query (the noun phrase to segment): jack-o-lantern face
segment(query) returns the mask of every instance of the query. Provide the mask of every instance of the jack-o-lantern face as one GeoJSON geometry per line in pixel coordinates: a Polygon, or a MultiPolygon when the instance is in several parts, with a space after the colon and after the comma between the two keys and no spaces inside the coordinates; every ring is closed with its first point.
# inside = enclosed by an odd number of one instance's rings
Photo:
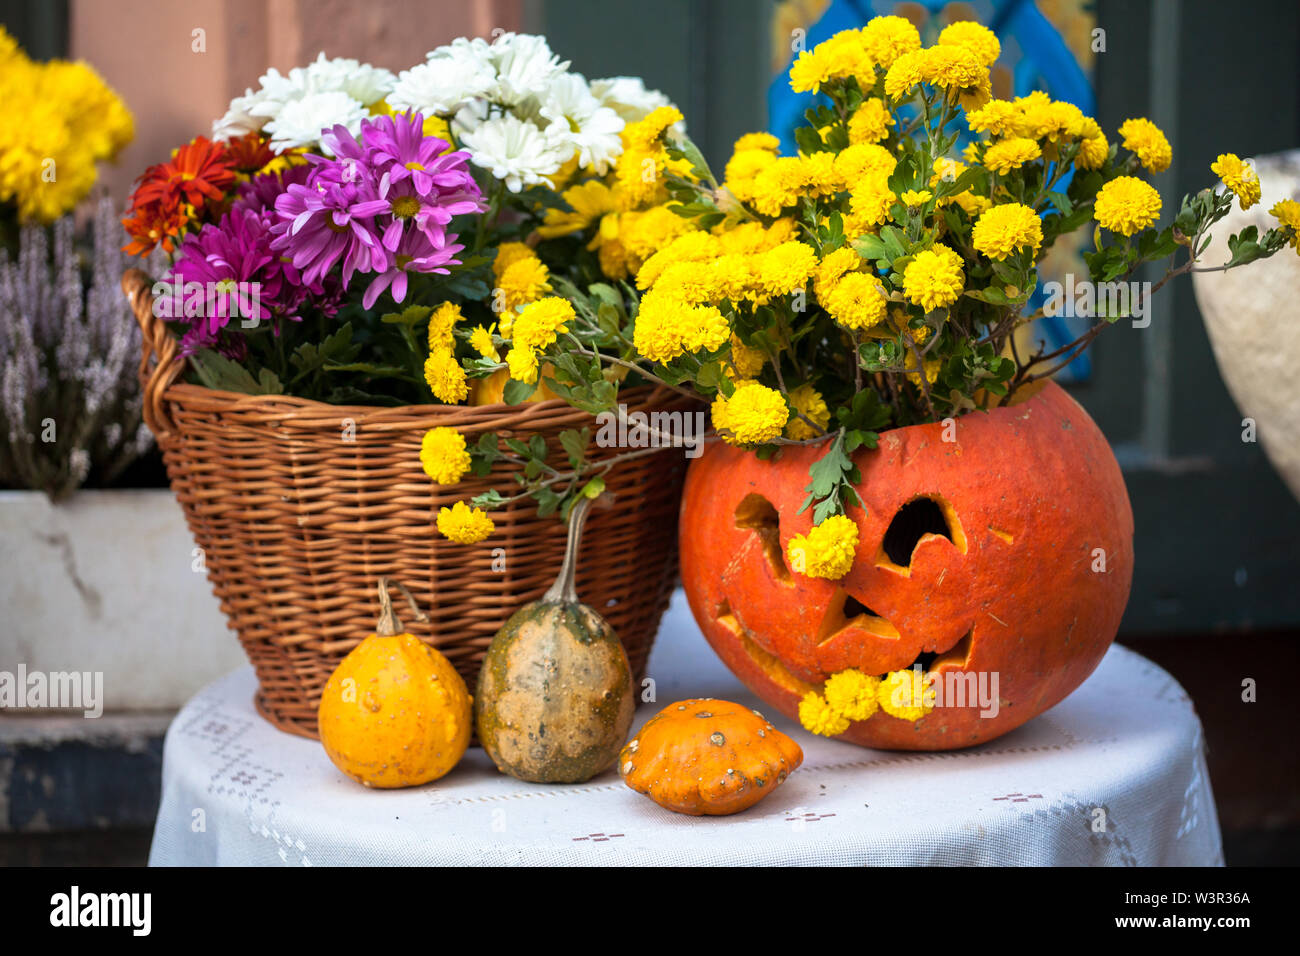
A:
{"type": "Polygon", "coordinates": [[[793,718],[800,699],[832,675],[850,668],[875,676],[920,665],[941,680],[951,671],[975,676],[998,693],[995,704],[949,700],[915,723],[882,712],[852,724],[842,737],[864,745],[900,749],[949,749],[982,742],[1014,728],[1059,701],[1091,673],[1113,639],[1127,600],[1132,570],[1132,518],[1123,480],[1106,440],[1086,413],[1062,390],[1052,384],[1025,404],[962,417],[950,442],[941,425],[914,426],[884,433],[878,449],[855,456],[863,479],[858,489],[864,507],[847,513],[860,529],[856,563],[843,580],[829,581],[806,576],[788,565],[787,543],[811,527],[811,514],[797,514],[806,494],[808,466],[820,453],[817,449],[787,447],[773,463],[718,443],[692,465],[684,493],[681,539],[683,581],[700,627],[723,660],[760,697],[793,718]]]}

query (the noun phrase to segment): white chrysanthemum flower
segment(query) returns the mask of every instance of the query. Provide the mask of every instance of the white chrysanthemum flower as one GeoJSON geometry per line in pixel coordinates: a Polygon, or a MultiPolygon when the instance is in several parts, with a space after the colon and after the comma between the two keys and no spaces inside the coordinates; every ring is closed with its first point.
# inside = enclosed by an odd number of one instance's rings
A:
{"type": "MultiPolygon", "coordinates": [[[[366,107],[386,97],[393,88],[395,77],[391,71],[349,58],[327,59],[322,51],[316,60],[301,71],[304,92],[322,92],[343,91],[366,107]]],[[[291,78],[300,71],[294,70],[290,74],[291,78]]]]}
{"type": "Polygon", "coordinates": [[[611,108],[627,123],[638,122],[658,107],[672,105],[667,96],[660,91],[647,89],[641,79],[636,77],[614,77],[591,81],[590,91],[601,105],[611,108]]]}
{"type": "Polygon", "coordinates": [[[388,100],[390,106],[399,111],[412,110],[428,115],[449,115],[471,100],[486,95],[496,84],[496,74],[487,62],[449,56],[432,58],[427,61],[401,73],[398,77],[388,100]]]}
{"type": "Polygon", "coordinates": [[[267,118],[261,115],[254,115],[250,110],[257,102],[253,89],[247,89],[243,96],[235,97],[230,103],[225,115],[213,123],[213,140],[224,141],[240,137],[250,132],[262,130],[267,118]]]}
{"type": "Polygon", "coordinates": [[[490,46],[491,61],[496,70],[497,82],[488,97],[499,103],[511,106],[519,104],[531,97],[542,98],[554,77],[567,70],[570,61],[561,62],[551,50],[544,37],[525,34],[503,33],[490,46]]]}
{"type": "Polygon", "coordinates": [[[290,148],[319,145],[322,130],[341,124],[355,135],[359,132],[361,123],[370,114],[363,105],[341,90],[305,94],[299,99],[286,103],[266,125],[265,132],[271,135],[270,147],[278,153],[290,148]]]}
{"type": "Polygon", "coordinates": [[[579,165],[603,175],[622,151],[621,132],[625,124],[623,120],[613,109],[601,105],[591,92],[584,77],[575,73],[565,73],[554,77],[542,101],[539,112],[541,116],[565,130],[577,149],[579,165]]]}
{"type": "Polygon", "coordinates": [[[473,163],[504,181],[511,192],[519,192],[523,187],[541,183],[560,169],[574,154],[575,146],[558,124],[552,123],[544,131],[535,124],[509,113],[484,119],[476,115],[480,111],[468,106],[456,119],[460,142],[470,153],[473,163]]]}

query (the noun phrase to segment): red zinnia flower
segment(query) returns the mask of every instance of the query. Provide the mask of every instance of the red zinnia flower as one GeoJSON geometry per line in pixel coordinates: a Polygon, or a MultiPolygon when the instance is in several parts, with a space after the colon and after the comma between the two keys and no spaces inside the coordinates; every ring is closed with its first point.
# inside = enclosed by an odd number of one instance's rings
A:
{"type": "Polygon", "coordinates": [[[251,131],[243,136],[232,140],[226,144],[227,156],[232,166],[238,171],[244,173],[253,173],[259,171],[277,156],[269,147],[270,139],[257,131],[251,131]]]}
{"type": "Polygon", "coordinates": [[[225,197],[225,191],[234,183],[235,171],[226,148],[223,144],[214,143],[203,137],[197,137],[193,142],[179,147],[170,161],[150,167],[141,178],[133,197],[133,207],[156,202],[166,207],[173,207],[182,196],[199,212],[209,201],[220,203],[225,197]]]}

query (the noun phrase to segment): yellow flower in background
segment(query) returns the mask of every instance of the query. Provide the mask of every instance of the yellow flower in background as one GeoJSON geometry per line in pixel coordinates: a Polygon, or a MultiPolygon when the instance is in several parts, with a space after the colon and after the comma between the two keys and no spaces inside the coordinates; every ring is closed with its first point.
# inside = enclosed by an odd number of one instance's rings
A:
{"type": "Polygon", "coordinates": [[[719,240],[710,233],[694,230],[680,235],[645,260],[636,275],[636,284],[639,289],[645,290],[653,286],[660,276],[672,265],[689,262],[698,262],[717,258],[720,248],[719,240]]]}
{"type": "Polygon", "coordinates": [[[542,225],[536,230],[542,238],[552,238],[583,231],[599,222],[604,215],[616,209],[613,191],[603,181],[593,179],[565,190],[561,195],[572,210],[548,209],[542,225]]]}
{"type": "Polygon", "coordinates": [[[789,408],[781,392],[752,381],[737,382],[735,390],[729,399],[720,393],[715,399],[711,409],[714,426],[721,432],[730,432],[722,437],[731,444],[762,444],[780,436],[790,416],[789,408]]]}
{"type": "Polygon", "coordinates": [[[838,580],[848,573],[855,561],[859,535],[858,525],[845,515],[831,515],[812,528],[807,535],[795,535],[789,542],[786,550],[788,563],[791,569],[806,576],[830,580],[838,580]]]}
{"type": "Polygon", "coordinates": [[[847,125],[847,130],[850,144],[875,144],[888,137],[891,127],[895,126],[895,120],[882,100],[870,96],[862,102],[850,118],[847,125]]]}
{"type": "Polygon", "coordinates": [[[920,49],[921,41],[916,27],[904,17],[894,15],[874,17],[861,31],[862,43],[868,54],[880,67],[888,70],[900,56],[920,49]]]}
{"type": "Polygon", "coordinates": [[[438,531],[453,542],[464,544],[473,544],[485,539],[495,530],[493,521],[482,509],[469,507],[464,501],[458,501],[450,508],[444,507],[440,509],[436,521],[438,531]]]}
{"type": "Polygon", "coordinates": [[[4,28],[0,25],[0,100],[5,103],[0,115],[0,203],[13,203],[21,221],[51,222],[74,208],[90,191],[97,179],[96,161],[113,158],[134,136],[134,119],[121,99],[86,62],[58,60],[41,63],[30,60],[4,28]]]}
{"type": "Polygon", "coordinates": [[[891,672],[882,679],[877,688],[877,701],[881,710],[894,717],[914,722],[934,710],[935,695],[932,681],[934,676],[928,673],[917,679],[917,672],[909,670],[891,672]]]}
{"type": "Polygon", "coordinates": [[[1016,202],[994,206],[981,213],[972,230],[972,243],[976,250],[994,260],[1005,260],[1018,251],[1026,250],[1035,254],[1041,246],[1043,238],[1041,223],[1038,216],[1032,208],[1016,202]]]}
{"type": "Polygon", "coordinates": [[[832,737],[842,733],[848,729],[850,721],[829,704],[821,695],[811,691],[804,695],[799,704],[798,713],[800,723],[805,729],[814,734],[832,737]]]}
{"type": "Polygon", "coordinates": [[[778,151],[780,140],[774,135],[767,132],[753,132],[742,135],[735,143],[733,149],[736,153],[748,150],[762,150],[772,152],[778,151]]]}
{"type": "Polygon", "coordinates": [[[1243,161],[1234,154],[1219,154],[1215,162],[1211,164],[1211,169],[1237,197],[1242,210],[1248,209],[1261,199],[1261,187],[1258,175],[1251,164],[1243,161]]]}
{"type": "Polygon", "coordinates": [[[1098,192],[1094,204],[1094,218],[1103,227],[1125,236],[1130,236],[1152,225],[1158,218],[1162,205],[1161,197],[1153,186],[1135,177],[1123,176],[1110,181],[1098,192]]]}
{"type": "Polygon", "coordinates": [[[830,420],[830,411],[821,393],[816,390],[811,383],[805,383],[790,391],[789,395],[790,403],[797,414],[791,417],[785,429],[785,437],[795,440],[804,440],[813,438],[825,432],[830,420]],[[816,429],[809,425],[808,421],[812,422],[816,429]],[[800,418],[800,414],[809,420],[800,418]]]}
{"type": "Polygon", "coordinates": [[[913,208],[922,206],[933,198],[933,194],[928,190],[917,191],[915,190],[905,190],[899,198],[908,208],[913,208]]]}
{"type": "Polygon", "coordinates": [[[852,722],[869,719],[878,709],[877,691],[880,684],[880,679],[855,669],[846,669],[831,676],[825,683],[823,690],[827,705],[852,722]]]}
{"type": "Polygon", "coordinates": [[[754,181],[760,173],[775,162],[777,157],[775,152],[764,149],[751,148],[735,151],[725,167],[724,176],[724,185],[741,203],[751,203],[754,199],[754,181]]]}
{"type": "Polygon", "coordinates": [[[1000,42],[995,34],[986,27],[974,21],[957,21],[947,26],[941,31],[937,40],[937,45],[959,46],[969,50],[983,66],[989,67],[1000,57],[1001,47],[1000,42]]]}
{"type": "Polygon", "coordinates": [[[964,288],[964,273],[960,255],[944,245],[937,244],[931,249],[917,253],[906,267],[904,274],[904,292],[909,301],[928,312],[951,305],[959,299],[964,288]]]}
{"type": "Polygon", "coordinates": [[[801,51],[789,70],[791,88],[795,92],[818,92],[821,86],[830,81],[855,76],[874,77],[875,61],[864,45],[863,30],[845,30],[834,35],[810,50],[801,51]]]}
{"type": "Polygon", "coordinates": [[[1012,170],[1041,157],[1042,153],[1036,140],[1022,137],[1011,137],[992,144],[984,153],[982,164],[989,169],[1004,175],[1012,170]]]}
{"type": "Polygon", "coordinates": [[[1172,152],[1171,147],[1165,135],[1156,125],[1146,118],[1131,118],[1121,124],[1118,131],[1122,141],[1122,146],[1137,155],[1142,165],[1151,172],[1162,172],[1168,169],[1172,160],[1172,152]]]}
{"type": "Polygon", "coordinates": [[[453,428],[440,426],[430,429],[424,436],[421,443],[420,460],[425,472],[435,483],[448,485],[457,483],[470,468],[471,460],[464,437],[453,428]]]}
{"type": "Polygon", "coordinates": [[[1294,200],[1286,199],[1278,201],[1269,211],[1270,215],[1278,219],[1280,226],[1289,227],[1292,231],[1288,244],[1300,254],[1300,203],[1294,200]]]}
{"type": "Polygon", "coordinates": [[[696,229],[691,221],[674,213],[668,205],[663,204],[641,211],[625,213],[620,217],[619,240],[629,255],[636,260],[634,272],[640,268],[641,262],[649,258],[676,238],[696,229]]]}

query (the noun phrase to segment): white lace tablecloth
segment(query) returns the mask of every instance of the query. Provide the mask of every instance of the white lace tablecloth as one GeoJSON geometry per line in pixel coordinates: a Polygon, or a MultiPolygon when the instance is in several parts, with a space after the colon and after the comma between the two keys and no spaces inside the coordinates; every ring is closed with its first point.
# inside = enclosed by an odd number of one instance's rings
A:
{"type": "Polygon", "coordinates": [[[1114,646],[1088,681],[1067,700],[1017,731],[972,750],[918,755],[875,751],[810,735],[753,698],[711,652],[678,591],[662,626],[647,672],[656,680],[657,704],[641,704],[634,729],[668,703],[687,697],[719,697],[757,707],[804,747],[805,763],[771,796],[742,814],[717,818],[675,815],[627,788],[612,770],[579,787],[534,785],[499,774],[477,747],[444,779],[423,787],[391,791],[367,790],[339,774],[317,742],[279,732],[255,713],[253,669],[243,668],[203,689],[178,715],[166,736],[161,803],[150,856],[150,865],[500,865],[845,864],[1222,865],[1220,832],[1205,763],[1200,723],[1181,687],[1167,673],[1131,651],[1114,646]]]}

